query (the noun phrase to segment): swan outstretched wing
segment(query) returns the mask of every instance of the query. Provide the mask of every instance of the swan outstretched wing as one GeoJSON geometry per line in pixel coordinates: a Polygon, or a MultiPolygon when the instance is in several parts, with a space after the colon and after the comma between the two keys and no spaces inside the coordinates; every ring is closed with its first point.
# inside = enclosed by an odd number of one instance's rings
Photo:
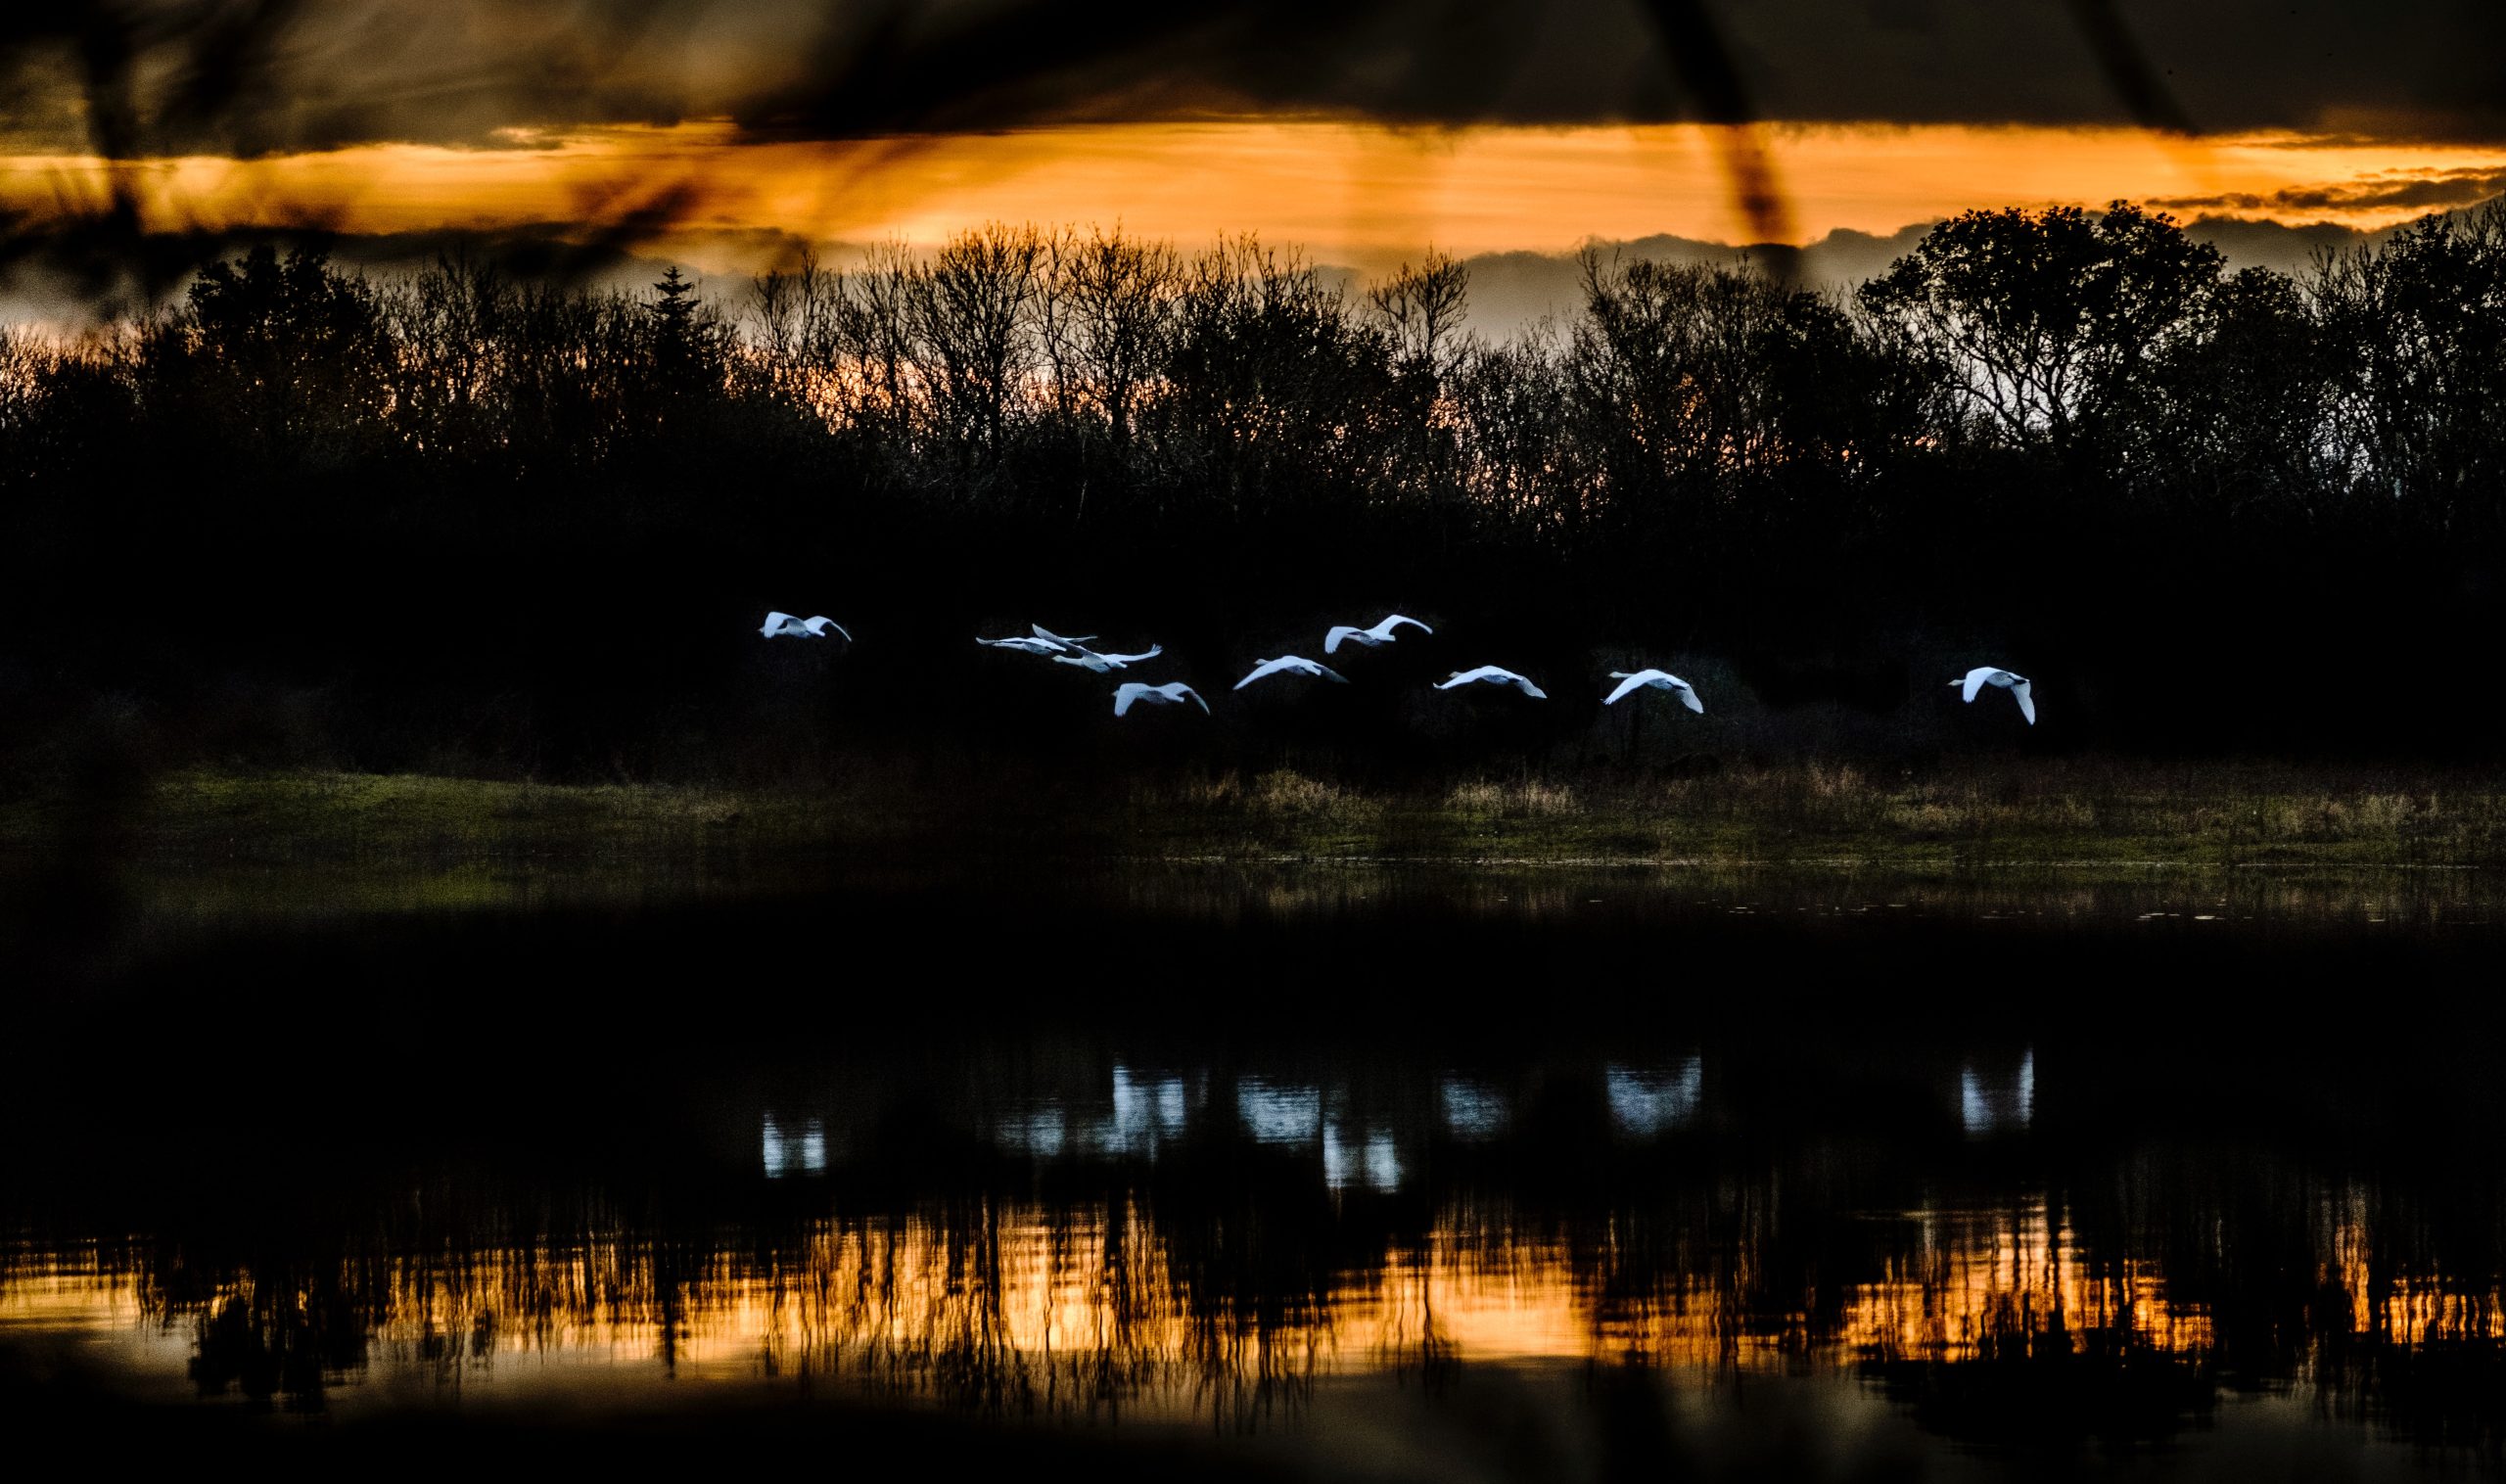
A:
{"type": "Polygon", "coordinates": [[[1150,689],[1146,686],[1136,682],[1129,682],[1118,686],[1114,692],[1113,714],[1119,718],[1125,716],[1134,704],[1150,689]]]}
{"type": "Polygon", "coordinates": [[[1464,672],[1457,672],[1452,678],[1434,687],[1441,690],[1480,681],[1513,686],[1532,698],[1547,699],[1546,692],[1524,676],[1492,664],[1464,672]]]}
{"type": "Polygon", "coordinates": [[[1693,685],[1674,677],[1673,683],[1684,704],[1694,713],[1702,715],[1705,711],[1693,685]]]}
{"type": "Polygon", "coordinates": [[[1371,631],[1376,638],[1390,639],[1398,626],[1406,625],[1418,627],[1424,632],[1432,634],[1433,630],[1424,623],[1396,613],[1388,616],[1377,624],[1371,631]]]}
{"type": "Polygon", "coordinates": [[[2031,682],[2020,680],[2014,685],[2013,690],[2019,708],[2029,724],[2033,725],[2036,721],[2036,713],[2031,694],[2031,682]]]}
{"type": "Polygon", "coordinates": [[[1302,657],[1290,655],[1275,659],[1261,659],[1254,670],[1232,688],[1239,690],[1259,679],[1277,672],[1291,672],[1341,683],[1349,683],[1346,677],[1328,667],[1302,657]]]}
{"type": "Polygon", "coordinates": [[[1622,677],[1621,683],[1610,692],[1604,701],[1605,705],[1614,704],[1633,692],[1651,683],[1651,672],[1612,672],[1622,677]]]}
{"type": "Polygon", "coordinates": [[[1170,698],[1179,703],[1187,696],[1204,711],[1205,715],[1212,715],[1211,710],[1206,701],[1198,692],[1188,685],[1181,682],[1176,682],[1165,688],[1170,698]]]}
{"type": "Polygon", "coordinates": [[[1324,648],[1326,654],[1333,653],[1344,640],[1366,634],[1366,630],[1353,626],[1336,626],[1327,630],[1324,648]]]}
{"type": "Polygon", "coordinates": [[[1990,667],[1981,667],[1970,671],[1963,681],[1963,698],[1967,703],[1972,703],[1994,672],[1990,667]]]}
{"type": "Polygon", "coordinates": [[[761,634],[768,637],[775,636],[781,632],[783,626],[793,622],[793,616],[777,611],[769,611],[761,628],[761,634]]]}

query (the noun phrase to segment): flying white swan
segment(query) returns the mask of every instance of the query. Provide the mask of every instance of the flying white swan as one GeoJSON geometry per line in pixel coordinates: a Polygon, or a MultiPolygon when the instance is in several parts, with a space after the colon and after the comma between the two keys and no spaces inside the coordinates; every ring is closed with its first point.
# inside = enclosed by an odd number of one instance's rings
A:
{"type": "Polygon", "coordinates": [[[1479,682],[1515,687],[1528,697],[1535,699],[1547,699],[1546,692],[1522,675],[1496,666],[1484,666],[1467,672],[1457,672],[1447,680],[1432,687],[1439,690],[1448,690],[1471,683],[1479,682]]]}
{"type": "Polygon", "coordinates": [[[768,637],[787,636],[824,638],[830,628],[851,641],[853,635],[825,616],[815,616],[806,619],[776,611],[768,613],[761,629],[762,636],[768,637]]]}
{"type": "Polygon", "coordinates": [[[1396,636],[1395,629],[1404,625],[1417,627],[1432,635],[1433,629],[1421,622],[1394,613],[1369,628],[1361,628],[1351,626],[1337,626],[1328,629],[1324,646],[1326,654],[1333,653],[1344,642],[1353,642],[1370,648],[1392,641],[1396,636]]]}
{"type": "Polygon", "coordinates": [[[1675,692],[1691,711],[1702,714],[1704,709],[1693,686],[1688,682],[1659,669],[1647,669],[1637,672],[1611,672],[1610,676],[1622,682],[1605,698],[1605,705],[1615,703],[1639,689],[1648,687],[1675,692]]]}
{"type": "Polygon", "coordinates": [[[1291,655],[1277,659],[1261,659],[1254,670],[1231,688],[1239,690],[1269,675],[1285,672],[1347,683],[1345,676],[1317,662],[1291,655]]]}
{"type": "Polygon", "coordinates": [[[2030,725],[2035,724],[2036,719],[2029,678],[2005,670],[1989,666],[1972,669],[1963,677],[1947,682],[1953,686],[1963,687],[1963,699],[1970,704],[1975,699],[1982,687],[1989,685],[2010,689],[2014,694],[2019,709],[2030,725]]]}
{"type": "Polygon", "coordinates": [[[1097,636],[1066,636],[1055,633],[1040,625],[1031,625],[1031,635],[991,639],[978,636],[976,642],[984,646],[1013,650],[1032,654],[1057,656],[1084,652],[1084,647],[1097,636]]]}
{"type": "Polygon", "coordinates": [[[1187,698],[1208,714],[1210,710],[1205,700],[1186,683],[1177,682],[1154,686],[1139,682],[1125,682],[1114,690],[1114,716],[1123,717],[1136,703],[1146,705],[1180,705],[1187,698]]]}
{"type": "Polygon", "coordinates": [[[1077,651],[1073,654],[1061,654],[1053,656],[1054,663],[1076,666],[1100,674],[1162,655],[1162,645],[1154,644],[1145,652],[1128,655],[1099,653],[1072,643],[1077,651]]]}

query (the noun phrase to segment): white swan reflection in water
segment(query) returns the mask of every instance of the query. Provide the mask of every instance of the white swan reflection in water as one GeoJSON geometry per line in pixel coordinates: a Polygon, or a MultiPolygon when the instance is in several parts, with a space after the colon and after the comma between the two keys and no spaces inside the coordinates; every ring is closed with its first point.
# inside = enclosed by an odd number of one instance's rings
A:
{"type": "MultiPolygon", "coordinates": [[[[1043,1160],[1071,1155],[1156,1157],[1162,1147],[1183,1139],[1193,1110],[1207,1101],[1207,1076],[1144,1072],[1117,1062],[1102,1113],[1051,1101],[1011,1113],[993,1124],[1003,1148],[1043,1160]]],[[[1360,1186],[1386,1191],[1399,1187],[1406,1165],[1393,1131],[1347,1118],[1345,1099],[1317,1084],[1246,1077],[1234,1085],[1234,1114],[1245,1135],[1262,1144],[1321,1149],[1325,1182],[1333,1190],[1360,1186]]],[[[1694,1056],[1651,1066],[1611,1064],[1603,1068],[1603,1088],[1612,1125],[1624,1137],[1651,1138],[1692,1124],[1701,1108],[1703,1059],[1694,1056]]],[[[2033,1118],[2034,1073],[2031,1049],[2005,1075],[1969,1060],[1959,1073],[1962,1128],[1971,1136],[2024,1130],[2033,1118]]],[[[1500,1137],[1511,1123],[1512,1111],[1505,1093],[1453,1072],[1436,1082],[1437,1112],[1444,1134],[1463,1143],[1500,1137]]],[[[824,1173],[827,1163],[824,1125],[814,1117],[789,1130],[769,1114],[763,1120],[762,1160],[766,1178],[824,1173]]]]}
{"type": "Polygon", "coordinates": [[[1394,1137],[1388,1130],[1365,1131],[1353,1137],[1334,1120],[1324,1125],[1323,1146],[1325,1184],[1336,1191],[1360,1186],[1388,1194],[1401,1184],[1403,1169],[1394,1137]]]}
{"type": "Polygon", "coordinates": [[[825,1174],[827,1166],[826,1140],[822,1120],[809,1118],[800,1126],[797,1136],[787,1135],[771,1113],[764,1115],[761,1141],[761,1155],[765,1177],[774,1180],[793,1173],[815,1175],[825,1174]]]}
{"type": "MultiPolygon", "coordinates": [[[[1162,1146],[1184,1137],[1191,1109],[1204,1100],[1199,1087],[1206,1078],[1145,1074],[1118,1063],[1112,1071],[1109,1114],[1091,1116],[1062,1103],[1047,1103],[1001,1118],[993,1126],[1002,1147],[1041,1160],[1069,1154],[1155,1156],[1162,1146]]],[[[1389,1192],[1400,1186],[1405,1167],[1393,1131],[1326,1114],[1327,1095],[1320,1085],[1249,1078],[1235,1085],[1235,1113],[1245,1133],[1260,1144],[1320,1150],[1325,1185],[1335,1190],[1358,1187],[1389,1192]]]]}
{"type": "Polygon", "coordinates": [[[1004,1116],[994,1123],[995,1136],[1005,1150],[1044,1160],[1070,1154],[1097,1156],[1154,1156],[1162,1146],[1184,1136],[1189,1108],[1200,1099],[1197,1090],[1182,1076],[1142,1073],[1118,1062],[1112,1070],[1109,1105],[1051,1101],[1004,1116]]]}
{"type": "Polygon", "coordinates": [[[1323,1100],[1319,1087],[1247,1078],[1238,1084],[1236,1097],[1238,1116],[1247,1133],[1259,1142],[1276,1144],[1306,1144],[1320,1136],[1323,1100]]]}
{"type": "Polygon", "coordinates": [[[1324,1090],[1314,1085],[1247,1079],[1237,1084],[1237,1115],[1246,1132],[1260,1143],[1300,1146],[1321,1145],[1325,1185],[1334,1190],[1361,1187],[1387,1192],[1400,1187],[1404,1166],[1391,1130],[1345,1124],[1339,1116],[1326,1116],[1324,1090]]]}
{"type": "Polygon", "coordinates": [[[1111,1146],[1126,1152],[1150,1153],[1162,1142],[1181,1138],[1184,1135],[1189,1100],[1184,1080],[1179,1076],[1154,1077],[1137,1074],[1118,1062],[1113,1069],[1111,1146]]]}
{"type": "Polygon", "coordinates": [[[1509,1122],[1509,1113],[1503,1095],[1494,1090],[1454,1073],[1441,1078],[1438,1088],[1439,1110],[1446,1131],[1455,1138],[1467,1142],[1483,1141],[1501,1136],[1509,1122]]]}
{"type": "Polygon", "coordinates": [[[1668,1067],[1639,1068],[1613,1064],[1605,1069],[1606,1092],[1613,1122],[1623,1133],[1640,1137],[1653,1136],[1690,1122],[1699,1106],[1702,1090],[1702,1066],[1700,1058],[1694,1056],[1668,1067]]]}
{"type": "MultiPolygon", "coordinates": [[[[1064,1101],[1048,1101],[1005,1115],[992,1124],[997,1139],[1008,1151],[1043,1160],[1075,1155],[1151,1156],[1184,1136],[1193,1111],[1209,1103],[1209,1074],[1151,1074],[1116,1063],[1104,1113],[1064,1101]]],[[[1350,1116],[1346,1094],[1314,1083],[1249,1076],[1233,1084],[1233,1113],[1244,1135],[1262,1145],[1319,1150],[1329,1188],[1398,1189],[1408,1167],[1393,1129],[1350,1116]]],[[[1604,1070],[1604,1090],[1613,1124],[1625,1136],[1652,1137],[1693,1122],[1700,1105],[1703,1084],[1701,1058],[1693,1056],[1661,1066],[1611,1065],[1604,1070]]],[[[1465,1144],[1497,1138],[1512,1124],[1513,1112],[1506,1093],[1457,1073],[1446,1073],[1435,1084],[1438,1118],[1446,1135],[1465,1144]]]]}
{"type": "Polygon", "coordinates": [[[2005,1081],[1992,1079],[1972,1060],[1965,1064],[1961,1073],[1961,1118],[1966,1134],[1972,1136],[2026,1130],[2032,1120],[2034,1082],[2032,1048],[2022,1054],[2015,1073],[2005,1081]]]}

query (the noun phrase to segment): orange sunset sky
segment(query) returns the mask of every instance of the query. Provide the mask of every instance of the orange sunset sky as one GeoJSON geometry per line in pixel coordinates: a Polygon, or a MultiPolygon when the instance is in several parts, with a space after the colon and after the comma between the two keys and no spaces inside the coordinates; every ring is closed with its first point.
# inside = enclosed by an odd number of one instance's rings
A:
{"type": "MultiPolygon", "coordinates": [[[[1434,245],[1458,254],[1567,251],[1583,240],[1667,235],[1740,244],[1756,238],[1733,201],[1717,127],[1690,124],[1398,129],[1347,120],[1231,120],[1053,126],[876,141],[742,141],[727,122],[516,131],[502,149],[387,142],[243,160],[197,154],[114,166],[92,156],[25,154],[0,161],[0,201],[20,211],[106,209],[116,179],[132,187],[146,224],[162,230],[320,225],[345,233],[402,233],[599,218],[660,201],[673,206],[648,245],[714,273],[754,270],[799,242],[845,244],[896,238],[920,245],[983,221],[1103,222],[1187,242],[1246,229],[1305,246],[1325,260],[1376,267],[1434,245]]],[[[1756,139],[1782,187],[1794,245],[1842,229],[1881,235],[1974,205],[2098,203],[2116,198],[2181,203],[2185,214],[2384,227],[2431,209],[2403,185],[2506,177],[2506,149],[2475,145],[2398,145],[2282,132],[2186,139],[2126,127],[1810,124],[1759,126],[1756,139]]]]}
{"type": "Polygon", "coordinates": [[[885,240],[920,246],[985,221],[1112,224],[1188,245],[1242,230],[1369,273],[1434,246],[1461,255],[1567,253],[1586,241],[1810,245],[1840,232],[1883,239],[1966,208],[2140,200],[2221,233],[2232,254],[2304,251],[2506,191],[2506,124],[2491,58],[2506,54],[2506,22],[2456,0],[2214,0],[2164,6],[2133,0],[1364,0],[1057,7],[1041,0],[343,0],[313,8],[210,0],[72,0],[0,24],[0,276],[97,278],[112,245],[181,239],[212,252],[248,233],[319,229],[383,260],[460,236],[592,239],[642,263],[666,257],[718,276],[885,240]]]}

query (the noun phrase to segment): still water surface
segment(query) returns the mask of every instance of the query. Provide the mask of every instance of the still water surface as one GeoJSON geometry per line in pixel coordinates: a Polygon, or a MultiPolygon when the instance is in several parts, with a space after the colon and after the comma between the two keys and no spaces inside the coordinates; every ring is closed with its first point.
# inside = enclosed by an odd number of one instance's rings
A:
{"type": "Polygon", "coordinates": [[[0,1187],[0,1387],[165,1413],[256,1412],[281,1430],[374,1415],[675,1414],[705,1399],[777,1399],[1125,1440],[1189,1434],[1221,1464],[1399,1477],[1594,1477],[1671,1466],[1814,1477],[2287,1470],[2335,1477],[2486,1470],[2506,1452],[2506,1110],[2497,1093],[2496,901],[2472,873],[1906,877],[1215,870],[1007,878],[512,882],[444,901],[439,883],[216,880],[134,891],[105,951],[51,964],[20,1018],[0,1187]]]}

